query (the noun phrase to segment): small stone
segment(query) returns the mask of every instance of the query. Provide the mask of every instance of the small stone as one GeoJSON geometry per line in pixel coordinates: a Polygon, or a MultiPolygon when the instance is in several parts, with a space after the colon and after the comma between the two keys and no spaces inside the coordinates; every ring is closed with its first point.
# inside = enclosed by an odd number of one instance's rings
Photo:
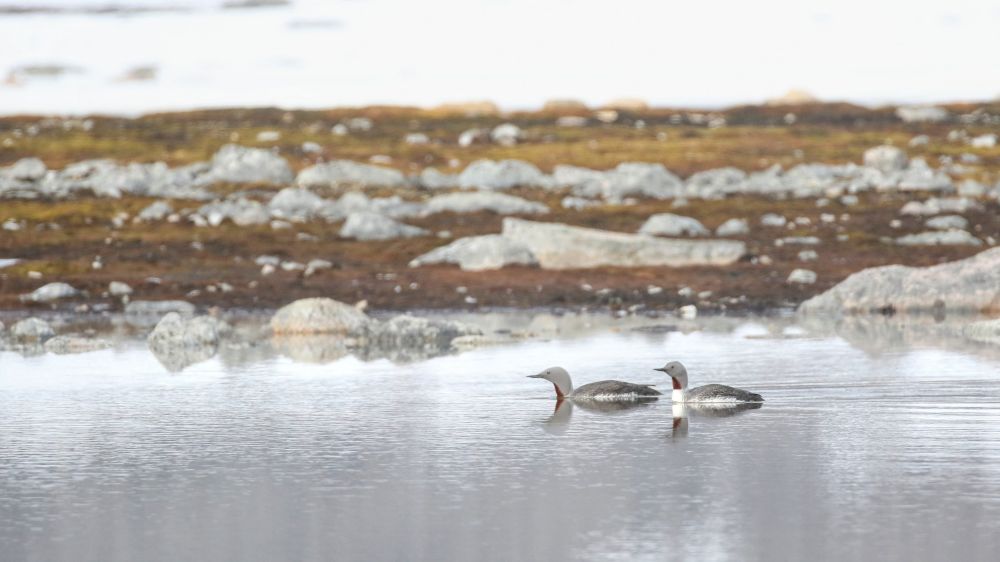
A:
{"type": "Polygon", "coordinates": [[[817,274],[813,271],[805,269],[795,269],[790,274],[787,280],[788,283],[805,284],[812,284],[816,282],[817,278],[817,274]]]}

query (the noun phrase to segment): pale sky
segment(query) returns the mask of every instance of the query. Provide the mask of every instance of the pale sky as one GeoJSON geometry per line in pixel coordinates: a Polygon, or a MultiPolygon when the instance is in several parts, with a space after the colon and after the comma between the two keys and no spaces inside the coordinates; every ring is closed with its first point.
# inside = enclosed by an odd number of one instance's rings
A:
{"type": "MultiPolygon", "coordinates": [[[[219,0],[118,0],[117,4],[192,5],[194,12],[132,16],[0,16],[0,79],[24,65],[59,64],[79,69],[61,78],[23,78],[14,86],[0,84],[0,113],[137,112],[212,106],[275,105],[286,107],[323,107],[383,103],[425,105],[473,99],[490,99],[509,109],[536,107],[547,99],[571,97],[596,105],[617,97],[640,97],[656,105],[708,107],[765,100],[797,87],[826,100],[845,100],[869,104],[994,99],[1000,92],[1000,2],[964,0],[917,5],[912,1],[824,0],[809,2],[786,0],[676,2],[616,0],[296,0],[290,9],[218,10],[219,0]],[[130,67],[157,66],[156,80],[126,83],[118,80],[130,67]]],[[[107,5],[110,0],[9,0],[4,4],[107,5]]]]}

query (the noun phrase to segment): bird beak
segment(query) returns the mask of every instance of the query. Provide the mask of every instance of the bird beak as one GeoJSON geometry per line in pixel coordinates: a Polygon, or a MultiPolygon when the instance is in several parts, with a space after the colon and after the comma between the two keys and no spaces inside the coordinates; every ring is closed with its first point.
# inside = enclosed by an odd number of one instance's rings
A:
{"type": "Polygon", "coordinates": [[[665,372],[667,371],[663,368],[654,368],[653,370],[656,371],[665,372]]]}
{"type": "Polygon", "coordinates": [[[540,374],[537,374],[533,375],[528,375],[527,378],[542,378],[542,375],[540,374]]]}

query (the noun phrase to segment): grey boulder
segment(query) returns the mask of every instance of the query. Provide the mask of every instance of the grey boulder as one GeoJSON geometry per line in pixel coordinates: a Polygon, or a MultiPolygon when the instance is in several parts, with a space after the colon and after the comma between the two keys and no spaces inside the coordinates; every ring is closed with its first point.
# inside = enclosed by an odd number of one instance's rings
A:
{"type": "Polygon", "coordinates": [[[879,311],[890,309],[901,312],[925,311],[974,312],[1000,310],[1000,247],[982,252],[971,258],[924,268],[918,268],[893,265],[866,269],[852,275],[829,290],[800,304],[799,311],[806,314],[825,312],[845,313],[879,311]]]}

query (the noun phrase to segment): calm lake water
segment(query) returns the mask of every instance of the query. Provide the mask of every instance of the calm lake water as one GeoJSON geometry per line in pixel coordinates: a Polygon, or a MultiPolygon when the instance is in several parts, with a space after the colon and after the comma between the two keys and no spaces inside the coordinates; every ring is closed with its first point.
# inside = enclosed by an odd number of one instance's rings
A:
{"type": "Polygon", "coordinates": [[[0,556],[4,561],[349,560],[845,560],[993,560],[1000,549],[1000,359],[995,349],[963,345],[880,330],[818,333],[787,322],[736,321],[667,332],[638,332],[609,319],[576,333],[403,364],[346,357],[324,364],[299,363],[283,355],[262,353],[249,359],[234,351],[170,374],[137,339],[121,339],[113,350],[66,356],[0,353],[0,556]],[[597,410],[565,404],[556,412],[550,384],[524,377],[555,363],[569,368],[577,385],[609,377],[670,386],[652,369],[671,358],[686,362],[694,385],[716,381],[759,391],[767,398],[762,408],[721,417],[657,402],[626,409],[597,410]]]}

